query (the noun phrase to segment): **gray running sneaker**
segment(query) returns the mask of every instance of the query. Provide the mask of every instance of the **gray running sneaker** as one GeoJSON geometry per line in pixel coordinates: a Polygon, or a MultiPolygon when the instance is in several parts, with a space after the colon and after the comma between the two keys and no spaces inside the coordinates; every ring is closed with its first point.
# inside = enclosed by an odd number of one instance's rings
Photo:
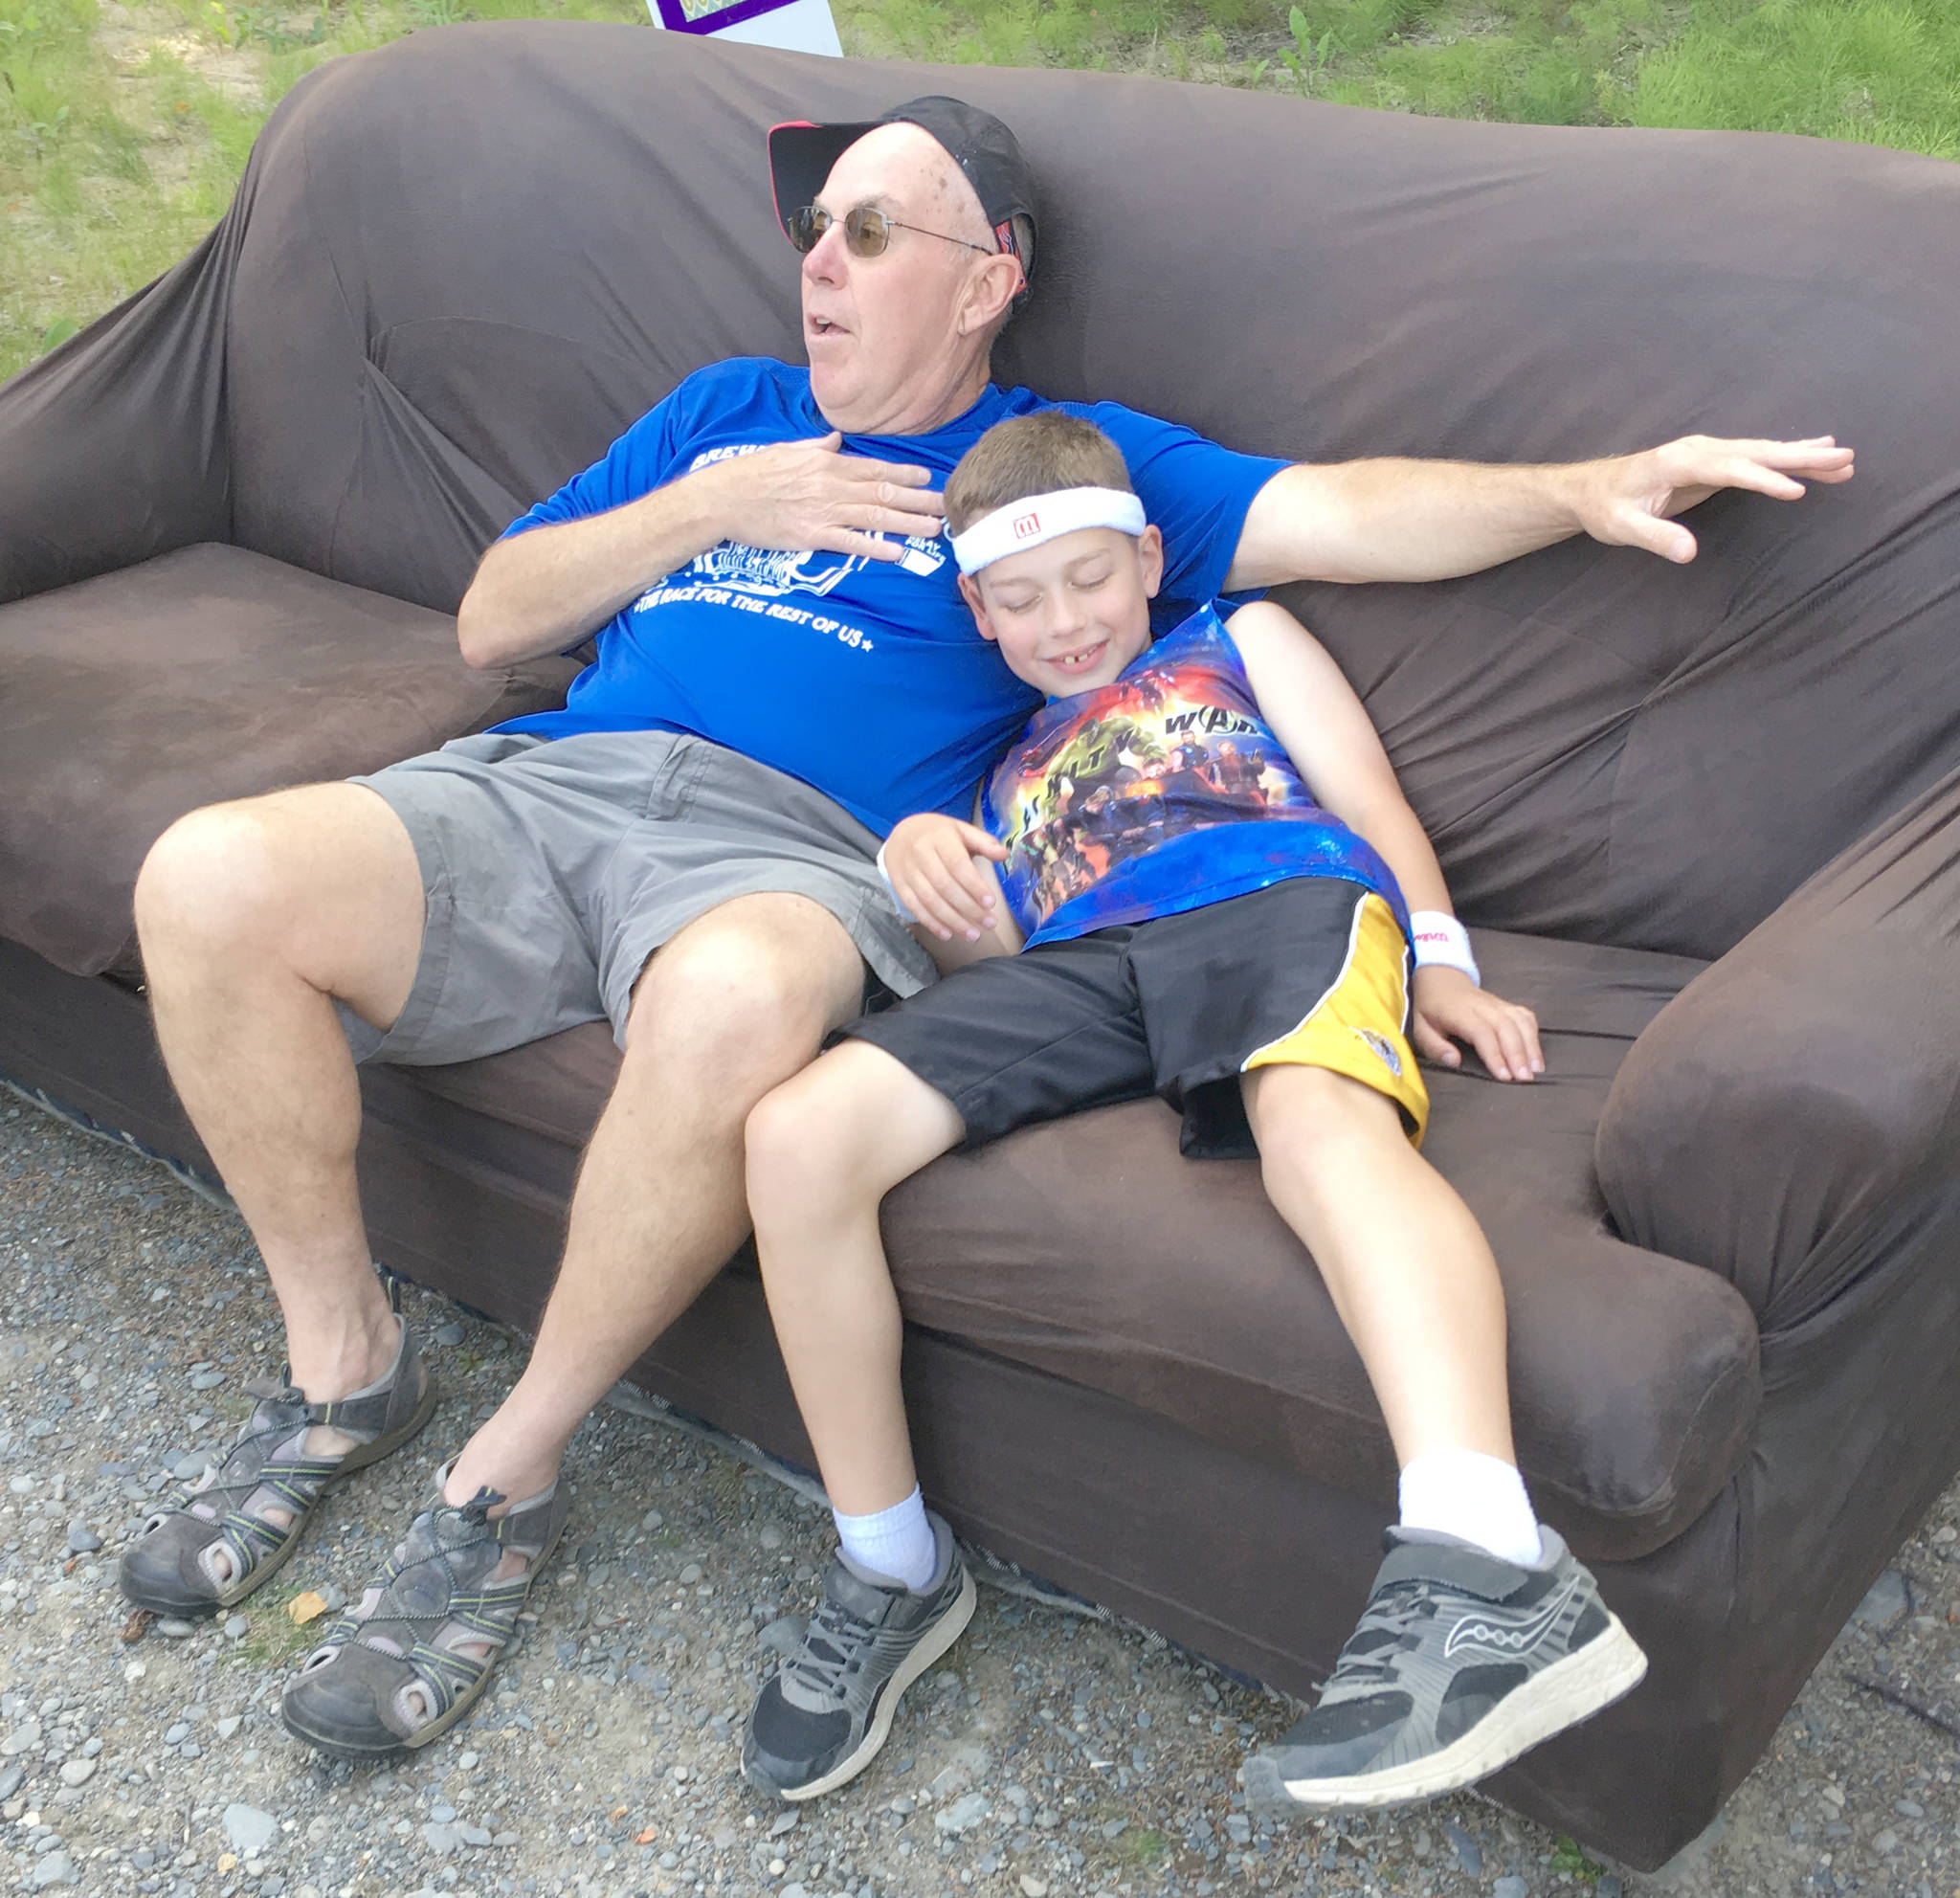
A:
{"type": "Polygon", "coordinates": [[[1432,1798],[1469,1785],[1627,1694],[1646,1672],[1646,1656],[1601,1600],[1594,1579],[1553,1530],[1544,1530],[1541,1564],[1519,1568],[1457,1538],[1390,1530],[1386,1555],[1364,1612],[1315,1708],[1278,1742],[1248,1758],[1243,1774],[1248,1804],[1266,1816],[1386,1806],[1432,1798]]]}
{"type": "Polygon", "coordinates": [[[822,1600],[798,1652],[765,1685],[750,1716],[743,1753],[743,1774],[754,1787],[791,1801],[812,1798],[844,1784],[867,1767],[886,1741],[902,1693],[947,1651],[966,1627],[975,1608],[975,1587],[945,1521],[930,1514],[939,1557],[934,1578],[920,1592],[860,1567],[840,1552],[831,1565],[822,1600]]]}

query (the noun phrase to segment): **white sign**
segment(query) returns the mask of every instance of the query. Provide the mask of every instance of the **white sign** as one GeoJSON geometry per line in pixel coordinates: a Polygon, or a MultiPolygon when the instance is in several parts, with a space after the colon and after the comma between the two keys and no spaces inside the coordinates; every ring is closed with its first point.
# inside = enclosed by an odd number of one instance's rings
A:
{"type": "Polygon", "coordinates": [[[748,43],[839,56],[842,50],[828,0],[647,0],[655,27],[748,43]]]}

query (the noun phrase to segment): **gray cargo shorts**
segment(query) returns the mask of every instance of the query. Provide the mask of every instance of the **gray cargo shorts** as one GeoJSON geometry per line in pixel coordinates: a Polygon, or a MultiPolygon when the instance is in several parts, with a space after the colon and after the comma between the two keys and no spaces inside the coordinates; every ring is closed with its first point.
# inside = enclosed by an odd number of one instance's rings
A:
{"type": "Polygon", "coordinates": [[[384,1034],[342,1005],[341,1017],[356,1060],[435,1065],[486,1056],[592,1019],[609,1019],[622,1046],[633,987],[651,954],[697,917],[735,897],[768,892],[797,893],[822,905],[847,929],[875,975],[901,995],[931,981],[933,966],[899,920],[876,866],[877,836],[804,782],[696,736],[650,730],[546,739],[532,734],[479,734],[352,781],[378,793],[406,825],[417,854],[426,896],[426,927],[412,990],[395,1025],[384,1034]]]}

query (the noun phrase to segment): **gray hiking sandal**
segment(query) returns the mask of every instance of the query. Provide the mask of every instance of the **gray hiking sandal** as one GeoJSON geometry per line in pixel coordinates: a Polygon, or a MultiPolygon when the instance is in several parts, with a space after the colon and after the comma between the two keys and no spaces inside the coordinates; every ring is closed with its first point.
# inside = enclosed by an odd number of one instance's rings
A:
{"type": "Polygon", "coordinates": [[[1458,1538],[1390,1530],[1383,1562],[1359,1626],[1347,1643],[1317,1705],[1285,1736],[1247,1759],[1242,1775],[1249,1806],[1265,1817],[1283,1818],[1308,1811],[1375,1808],[1424,1799],[1472,1784],[1552,1735],[1590,1717],[1632,1690],[1647,1670],[1644,1653],[1601,1599],[1594,1579],[1553,1530],[1542,1529],[1541,1561],[1529,1568],[1513,1565],[1458,1538]]]}
{"type": "Polygon", "coordinates": [[[313,1404],[284,1380],[255,1379],[245,1387],[256,1405],[222,1463],[208,1465],[198,1481],[175,1490],[148,1516],[120,1562],[120,1582],[123,1595],[138,1607],[175,1617],[234,1606],[272,1577],[291,1554],[315,1503],[330,1485],[390,1454],[422,1431],[436,1404],[435,1381],[423,1368],[415,1334],[397,1312],[400,1334],[394,1361],[383,1379],[344,1398],[313,1404]],[[307,1435],[315,1427],[331,1427],[362,1440],[338,1456],[312,1456],[305,1452],[307,1435]]]}
{"type": "Polygon", "coordinates": [[[569,1496],[563,1480],[493,1520],[488,1512],[504,1499],[485,1488],[458,1507],[441,1500],[447,1466],[436,1473],[434,1505],[414,1518],[405,1539],[361,1597],[339,1618],[284,1692],[283,1723],[298,1738],[339,1758],[368,1760],[428,1745],[456,1725],[482,1693],[499,1658],[511,1641],[532,1582],[557,1545],[568,1515],[569,1496]],[[497,1579],[508,1557],[523,1558],[522,1572],[497,1579]]]}
{"type": "Polygon", "coordinates": [[[939,1553],[934,1575],[921,1591],[912,1592],[895,1578],[866,1570],[840,1552],[833,1558],[821,1601],[798,1650],[765,1686],[751,1712],[743,1752],[743,1774],[751,1785],[792,1802],[813,1798],[841,1786],[866,1768],[885,1743],[902,1692],[953,1644],[975,1612],[975,1586],[945,1521],[928,1511],[939,1553]]]}

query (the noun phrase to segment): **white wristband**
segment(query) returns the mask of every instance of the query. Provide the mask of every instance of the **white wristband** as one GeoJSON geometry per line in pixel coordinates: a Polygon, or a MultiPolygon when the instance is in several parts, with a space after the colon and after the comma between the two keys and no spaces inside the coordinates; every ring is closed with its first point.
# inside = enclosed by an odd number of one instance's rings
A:
{"type": "Polygon", "coordinates": [[[908,925],[917,923],[918,919],[899,896],[893,884],[886,865],[885,857],[886,846],[881,844],[877,854],[876,865],[902,922],[908,925]]]}
{"type": "Polygon", "coordinates": [[[1481,987],[1481,975],[1470,946],[1467,931],[1454,916],[1444,912],[1419,911],[1412,913],[1411,920],[1416,968],[1438,965],[1454,968],[1466,975],[1473,985],[1481,987]]]}

